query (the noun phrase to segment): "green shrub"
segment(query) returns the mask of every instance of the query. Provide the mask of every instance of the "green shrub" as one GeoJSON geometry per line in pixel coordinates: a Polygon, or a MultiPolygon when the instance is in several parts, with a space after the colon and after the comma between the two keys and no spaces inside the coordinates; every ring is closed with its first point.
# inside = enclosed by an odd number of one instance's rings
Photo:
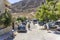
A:
{"type": "Polygon", "coordinates": [[[22,22],[26,20],[28,18],[24,17],[19,17],[18,16],[17,21],[21,21],[22,22]]]}
{"type": "Polygon", "coordinates": [[[4,25],[6,27],[10,26],[12,21],[12,17],[10,13],[6,10],[5,9],[5,13],[3,13],[0,17],[0,25],[4,25]]]}

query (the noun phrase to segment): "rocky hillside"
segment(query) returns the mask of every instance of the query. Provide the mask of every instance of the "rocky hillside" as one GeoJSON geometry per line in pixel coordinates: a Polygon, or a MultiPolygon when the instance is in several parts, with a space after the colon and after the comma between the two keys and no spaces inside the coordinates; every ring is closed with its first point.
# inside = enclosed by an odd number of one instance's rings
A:
{"type": "Polygon", "coordinates": [[[36,8],[42,4],[42,2],[45,2],[45,0],[24,0],[20,1],[16,3],[12,4],[11,8],[12,6],[12,12],[20,13],[21,12],[29,12],[36,11],[36,8]]]}

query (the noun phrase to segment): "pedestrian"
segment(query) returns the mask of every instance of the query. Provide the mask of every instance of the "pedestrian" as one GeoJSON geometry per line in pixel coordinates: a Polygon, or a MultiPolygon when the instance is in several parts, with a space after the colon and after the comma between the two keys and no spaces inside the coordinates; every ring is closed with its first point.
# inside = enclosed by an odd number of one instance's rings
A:
{"type": "Polygon", "coordinates": [[[13,31],[14,30],[14,26],[15,26],[13,21],[12,26],[13,31]]]}
{"type": "Polygon", "coordinates": [[[50,29],[48,25],[49,24],[45,24],[47,25],[47,32],[50,33],[51,33],[49,29],[50,29]]]}
{"type": "Polygon", "coordinates": [[[30,30],[30,22],[28,25],[28,30],[30,30]]]}

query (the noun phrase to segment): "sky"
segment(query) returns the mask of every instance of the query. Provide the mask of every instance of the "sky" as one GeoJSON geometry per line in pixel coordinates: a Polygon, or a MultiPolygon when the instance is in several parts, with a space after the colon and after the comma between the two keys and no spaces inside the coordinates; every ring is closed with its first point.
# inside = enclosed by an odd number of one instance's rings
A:
{"type": "Polygon", "coordinates": [[[22,0],[7,0],[11,3],[14,3],[22,0]]]}

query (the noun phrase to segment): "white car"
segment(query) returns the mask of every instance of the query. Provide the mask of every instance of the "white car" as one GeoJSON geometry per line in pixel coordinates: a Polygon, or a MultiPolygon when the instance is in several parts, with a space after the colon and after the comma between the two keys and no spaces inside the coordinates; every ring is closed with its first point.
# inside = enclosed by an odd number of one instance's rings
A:
{"type": "Polygon", "coordinates": [[[57,28],[55,32],[56,33],[60,34],[60,28],[57,28]]]}
{"type": "Polygon", "coordinates": [[[48,29],[54,29],[58,27],[55,26],[55,22],[50,22],[48,23],[47,23],[43,26],[48,29]]]}
{"type": "Polygon", "coordinates": [[[57,28],[55,32],[56,33],[60,34],[60,21],[57,21],[55,26],[57,26],[57,28]]]}

